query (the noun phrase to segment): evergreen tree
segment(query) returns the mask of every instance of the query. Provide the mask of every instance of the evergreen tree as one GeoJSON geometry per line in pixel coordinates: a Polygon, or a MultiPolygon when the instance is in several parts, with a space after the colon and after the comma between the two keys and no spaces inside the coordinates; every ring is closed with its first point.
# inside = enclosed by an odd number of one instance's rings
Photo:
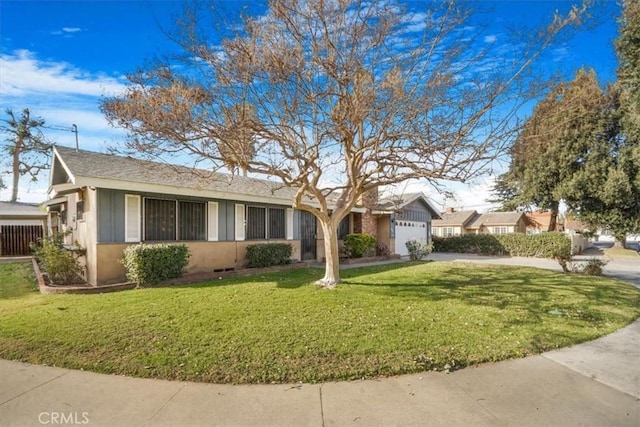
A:
{"type": "Polygon", "coordinates": [[[511,149],[511,161],[509,170],[499,178],[502,188],[496,188],[495,194],[499,199],[501,190],[508,189],[507,193],[502,192],[502,198],[510,193],[515,197],[504,207],[525,206],[531,205],[551,211],[550,231],[555,230],[560,201],[564,198],[568,189],[566,184],[582,166],[589,141],[601,132],[600,114],[606,104],[605,96],[599,85],[594,70],[580,69],[571,83],[561,83],[555,86],[544,100],[538,103],[532,115],[526,122],[511,149]]]}
{"type": "Polygon", "coordinates": [[[609,228],[613,232],[617,246],[624,246],[627,234],[640,232],[640,3],[636,1],[624,1],[619,38],[615,43],[619,59],[618,80],[608,91],[608,104],[600,118],[601,133],[592,141],[582,169],[575,176],[569,184],[570,191],[567,202],[579,215],[581,219],[597,227],[609,228]]]}

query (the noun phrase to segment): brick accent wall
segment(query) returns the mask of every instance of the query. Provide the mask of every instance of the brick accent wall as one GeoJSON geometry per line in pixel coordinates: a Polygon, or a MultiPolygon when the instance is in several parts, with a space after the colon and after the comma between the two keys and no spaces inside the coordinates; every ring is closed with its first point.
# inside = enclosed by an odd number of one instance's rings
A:
{"type": "Polygon", "coordinates": [[[370,209],[368,209],[367,212],[362,214],[362,232],[364,233],[373,235],[377,240],[378,236],[378,219],[376,216],[372,215],[370,209]]]}
{"type": "Polygon", "coordinates": [[[361,215],[361,227],[362,233],[373,235],[377,240],[378,236],[378,218],[371,214],[371,210],[378,202],[378,189],[372,189],[363,194],[359,200],[359,204],[367,209],[366,212],[361,215]]]}

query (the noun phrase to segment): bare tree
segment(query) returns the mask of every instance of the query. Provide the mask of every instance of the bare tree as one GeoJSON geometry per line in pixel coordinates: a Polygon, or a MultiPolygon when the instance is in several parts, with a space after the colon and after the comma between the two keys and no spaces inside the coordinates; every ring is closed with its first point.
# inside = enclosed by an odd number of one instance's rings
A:
{"type": "Polygon", "coordinates": [[[20,177],[27,175],[31,177],[32,181],[37,181],[40,172],[49,168],[48,156],[51,144],[47,142],[41,130],[46,122],[41,118],[31,118],[29,109],[25,108],[18,119],[11,109],[6,109],[7,119],[3,119],[4,124],[0,129],[5,136],[1,149],[10,156],[12,180],[11,202],[17,201],[20,177]]]}
{"type": "Polygon", "coordinates": [[[179,22],[182,31],[175,38],[185,50],[180,57],[164,59],[128,77],[131,84],[123,95],[103,101],[102,108],[111,123],[128,129],[137,138],[130,140],[129,147],[152,156],[180,152],[211,161],[212,168],[221,166],[270,176],[298,190],[293,206],[316,215],[325,237],[326,273],[319,283],[330,288],[339,282],[337,227],[364,193],[411,179],[467,181],[477,175],[508,145],[516,124],[515,115],[521,103],[531,99],[540,89],[530,74],[532,63],[557,35],[580,21],[586,6],[573,7],[565,17],[555,15],[547,27],[530,32],[515,45],[485,43],[470,22],[472,11],[455,1],[423,3],[424,10],[409,10],[396,1],[308,1],[285,0],[270,2],[266,13],[261,17],[242,16],[238,25],[226,26],[212,40],[204,37],[214,26],[202,27],[204,21],[195,1],[179,22]]]}

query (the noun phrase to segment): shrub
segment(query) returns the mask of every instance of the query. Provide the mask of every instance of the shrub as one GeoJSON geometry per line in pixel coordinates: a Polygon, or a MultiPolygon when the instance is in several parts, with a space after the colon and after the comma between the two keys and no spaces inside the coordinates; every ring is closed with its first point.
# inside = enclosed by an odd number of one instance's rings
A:
{"type": "Polygon", "coordinates": [[[421,260],[425,257],[432,252],[433,246],[432,244],[415,240],[410,240],[405,243],[407,249],[409,253],[409,257],[411,261],[417,261],[421,260]]]}
{"type": "Polygon", "coordinates": [[[603,268],[608,262],[604,260],[596,258],[590,258],[582,268],[582,272],[587,275],[602,276],[603,268]]]}
{"type": "Polygon", "coordinates": [[[189,259],[189,252],[186,245],[154,244],[140,244],[127,247],[123,252],[124,256],[122,262],[125,267],[127,279],[139,286],[147,284],[154,284],[168,279],[180,277],[183,273],[189,259]]]}
{"type": "Polygon", "coordinates": [[[52,235],[42,239],[36,244],[31,244],[31,249],[34,255],[42,264],[44,270],[52,283],[63,284],[73,283],[78,281],[78,276],[82,269],[77,259],[72,252],[63,247],[64,238],[67,233],[53,233],[52,235]]]}
{"type": "Polygon", "coordinates": [[[255,268],[266,267],[276,265],[284,265],[290,262],[292,251],[292,246],[287,243],[267,243],[265,244],[257,244],[247,246],[247,251],[246,256],[248,263],[248,267],[255,268]]]}
{"type": "Polygon", "coordinates": [[[364,256],[370,256],[375,253],[376,241],[375,237],[369,234],[362,233],[347,234],[344,239],[344,245],[350,257],[355,258],[360,258],[364,256]]]}
{"type": "Polygon", "coordinates": [[[390,251],[387,245],[383,242],[378,242],[376,246],[376,255],[381,256],[386,256],[390,255],[390,251]]]}

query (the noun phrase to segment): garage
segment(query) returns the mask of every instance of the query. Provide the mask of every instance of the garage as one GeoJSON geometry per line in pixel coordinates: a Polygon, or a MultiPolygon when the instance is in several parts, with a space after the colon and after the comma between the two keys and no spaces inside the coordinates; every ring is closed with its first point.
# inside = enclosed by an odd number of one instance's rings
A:
{"type": "Polygon", "coordinates": [[[31,255],[30,243],[34,243],[43,237],[43,228],[46,221],[47,214],[36,205],[32,204],[16,202],[0,202],[0,256],[20,256],[31,255]]]}
{"type": "Polygon", "coordinates": [[[428,222],[400,220],[396,222],[395,229],[395,252],[403,256],[409,255],[406,246],[406,242],[413,240],[424,242],[428,241],[428,222]]]}

